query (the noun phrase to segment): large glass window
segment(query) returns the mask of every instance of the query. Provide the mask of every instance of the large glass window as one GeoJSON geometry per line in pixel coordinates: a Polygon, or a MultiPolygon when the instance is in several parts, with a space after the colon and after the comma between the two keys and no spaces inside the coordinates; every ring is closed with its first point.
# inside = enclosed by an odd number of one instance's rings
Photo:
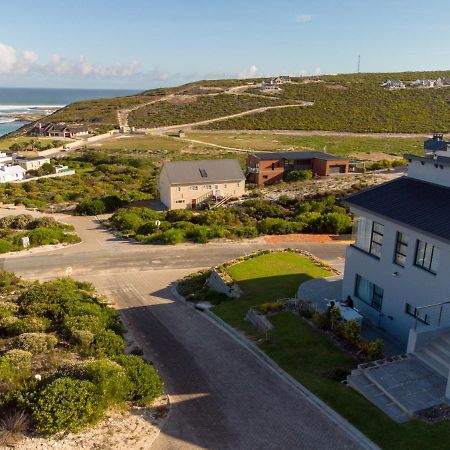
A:
{"type": "Polygon", "coordinates": [[[408,243],[408,237],[405,233],[399,232],[397,232],[397,237],[395,250],[394,261],[397,265],[404,267],[406,262],[407,251],[408,243]]]}
{"type": "Polygon", "coordinates": [[[382,305],[384,290],[378,286],[359,275],[356,275],[355,290],[355,296],[378,311],[381,311],[382,305]]]}
{"type": "Polygon", "coordinates": [[[381,257],[381,252],[383,237],[384,230],[384,226],[381,224],[364,217],[359,217],[357,220],[357,232],[355,242],[355,246],[379,258],[381,257]]]}
{"type": "Polygon", "coordinates": [[[434,274],[438,273],[437,272],[439,261],[439,256],[440,252],[438,247],[424,241],[418,240],[417,243],[415,265],[421,268],[434,274]]]}

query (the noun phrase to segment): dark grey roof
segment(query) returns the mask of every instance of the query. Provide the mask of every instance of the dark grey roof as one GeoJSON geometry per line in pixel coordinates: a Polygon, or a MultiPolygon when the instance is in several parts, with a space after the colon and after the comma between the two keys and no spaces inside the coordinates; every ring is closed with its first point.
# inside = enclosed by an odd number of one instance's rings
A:
{"type": "Polygon", "coordinates": [[[433,151],[446,150],[448,146],[449,148],[450,146],[450,141],[440,140],[434,139],[433,138],[426,140],[424,143],[424,149],[426,150],[433,151]]]}
{"type": "Polygon", "coordinates": [[[305,151],[295,152],[262,152],[254,153],[253,155],[262,160],[282,159],[305,160],[313,159],[328,160],[337,160],[348,161],[344,158],[340,157],[323,152],[315,151],[305,151]]]}
{"type": "Polygon", "coordinates": [[[185,184],[196,183],[236,181],[244,181],[245,177],[241,168],[238,160],[232,159],[223,159],[221,160],[203,160],[181,161],[165,162],[162,169],[167,175],[171,184],[185,184]]]}
{"type": "Polygon", "coordinates": [[[343,201],[350,205],[376,214],[434,236],[450,241],[450,188],[408,177],[402,177],[348,197],[343,201]]]}

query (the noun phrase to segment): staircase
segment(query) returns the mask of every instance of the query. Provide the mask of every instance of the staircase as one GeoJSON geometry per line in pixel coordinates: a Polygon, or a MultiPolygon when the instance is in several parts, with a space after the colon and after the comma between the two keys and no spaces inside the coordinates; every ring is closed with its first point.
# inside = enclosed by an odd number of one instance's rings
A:
{"type": "Polygon", "coordinates": [[[436,372],[448,379],[450,372],[450,332],[437,338],[413,354],[419,359],[436,372]]]}
{"type": "Polygon", "coordinates": [[[234,196],[230,195],[226,197],[225,197],[212,206],[211,209],[214,209],[223,205],[229,201],[234,196]]]}

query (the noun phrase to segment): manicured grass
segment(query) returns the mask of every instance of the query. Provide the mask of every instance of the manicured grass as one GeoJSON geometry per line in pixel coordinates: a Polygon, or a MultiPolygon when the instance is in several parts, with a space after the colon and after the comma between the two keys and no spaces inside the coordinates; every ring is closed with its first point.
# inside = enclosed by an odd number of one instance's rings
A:
{"type": "Polygon", "coordinates": [[[331,276],[331,273],[317,266],[305,258],[294,252],[285,252],[281,253],[273,253],[262,255],[232,266],[227,269],[232,278],[237,281],[244,293],[238,301],[223,302],[213,310],[216,314],[237,328],[247,329],[248,325],[244,317],[249,308],[256,305],[273,301],[280,298],[291,297],[295,296],[298,286],[303,282],[313,278],[331,276]]]}
{"type": "MultiPolygon", "coordinates": [[[[429,425],[417,420],[412,420],[404,424],[397,424],[355,391],[330,378],[330,371],[336,368],[349,370],[356,364],[351,358],[332,343],[329,338],[320,332],[303,319],[290,313],[282,313],[269,317],[275,328],[270,331],[268,340],[259,345],[275,362],[369,437],[383,449],[428,450],[443,450],[450,441],[450,421],[429,425]]],[[[245,293],[240,299],[225,302],[214,308],[216,314],[236,328],[244,330],[250,337],[261,338],[262,334],[246,323],[243,318],[250,306],[292,295],[300,283],[308,279],[330,275],[326,271],[316,266],[309,261],[295,253],[277,253],[259,256],[228,268],[228,272],[238,283],[245,293]]]]}
{"type": "Polygon", "coordinates": [[[423,138],[400,138],[345,136],[308,136],[288,135],[271,133],[257,134],[229,132],[189,132],[186,137],[202,141],[225,146],[260,151],[313,149],[343,156],[348,156],[357,153],[384,153],[401,156],[406,153],[420,154],[423,150],[423,138]]]}

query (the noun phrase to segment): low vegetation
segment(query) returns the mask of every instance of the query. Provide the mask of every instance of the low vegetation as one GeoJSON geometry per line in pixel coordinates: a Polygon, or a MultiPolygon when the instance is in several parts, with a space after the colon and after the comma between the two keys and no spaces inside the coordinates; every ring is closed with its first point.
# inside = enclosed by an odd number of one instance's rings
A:
{"type": "Polygon", "coordinates": [[[57,244],[71,244],[80,242],[80,238],[73,232],[73,226],[59,222],[51,217],[45,217],[35,218],[30,215],[22,215],[12,216],[13,215],[0,218],[0,253],[24,250],[23,239],[28,238],[30,248],[44,245],[57,244]]]}
{"type": "Polygon", "coordinates": [[[138,128],[146,127],[148,128],[169,125],[185,124],[233,114],[262,107],[279,105],[285,103],[277,99],[267,98],[259,96],[223,94],[215,95],[202,95],[177,101],[163,101],[136,109],[129,115],[129,124],[138,128]]]}
{"type": "Polygon", "coordinates": [[[0,279],[0,335],[2,351],[0,358],[0,417],[5,418],[0,424],[0,437],[2,445],[11,445],[23,432],[30,431],[50,435],[63,431],[76,432],[99,421],[109,408],[126,408],[134,405],[147,406],[162,393],[162,383],[153,366],[146,363],[138,356],[124,354],[126,343],[122,336],[123,328],[116,311],[104,304],[89,283],[83,283],[68,279],[60,279],[45,283],[26,283],[12,273],[0,272],[0,279]]]}
{"type": "Polygon", "coordinates": [[[176,244],[187,240],[199,243],[205,243],[214,238],[249,238],[269,234],[312,233],[340,234],[349,232],[353,223],[346,209],[336,204],[336,198],[332,196],[306,201],[288,197],[280,197],[278,201],[270,201],[258,199],[247,200],[238,205],[230,207],[220,207],[216,209],[195,213],[189,210],[175,210],[164,212],[156,212],[146,208],[131,208],[123,209],[114,214],[111,219],[111,225],[125,235],[142,242],[151,243],[176,244]]]}
{"type": "Polygon", "coordinates": [[[433,76],[448,76],[448,72],[427,74],[410,72],[402,74],[354,74],[318,77],[307,83],[289,84],[283,85],[283,92],[277,97],[287,103],[298,100],[304,100],[314,102],[313,106],[298,108],[275,109],[251,115],[234,118],[201,126],[205,129],[306,130],[321,130],[359,132],[427,133],[439,130],[446,132],[450,130],[450,111],[448,107],[449,89],[407,89],[391,91],[379,86],[388,78],[399,78],[406,81],[433,76]]]}

